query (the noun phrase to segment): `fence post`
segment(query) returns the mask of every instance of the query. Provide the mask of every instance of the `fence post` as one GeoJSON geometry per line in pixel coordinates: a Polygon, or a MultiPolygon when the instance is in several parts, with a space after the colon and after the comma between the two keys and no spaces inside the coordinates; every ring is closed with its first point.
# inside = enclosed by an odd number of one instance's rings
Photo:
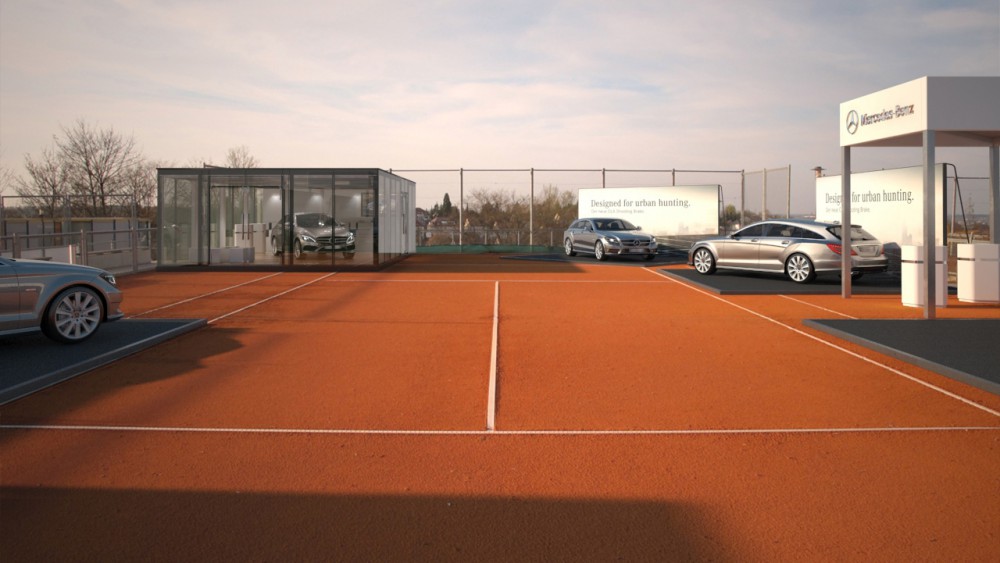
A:
{"type": "Polygon", "coordinates": [[[13,235],[13,246],[12,255],[14,259],[19,259],[21,256],[20,241],[18,233],[14,232],[13,235]]]}
{"type": "Polygon", "coordinates": [[[791,190],[791,164],[789,164],[787,168],[787,180],[786,203],[786,218],[791,218],[790,206],[791,190]]]}
{"type": "Polygon", "coordinates": [[[762,220],[767,220],[767,203],[766,205],[767,197],[767,171],[766,166],[763,170],[762,193],[762,220]]]}
{"type": "Polygon", "coordinates": [[[90,265],[89,260],[89,255],[88,246],[85,234],[85,231],[81,229],[80,234],[80,247],[81,261],[83,265],[90,265]]]}
{"type": "Polygon", "coordinates": [[[133,227],[131,231],[132,261],[132,273],[138,273],[139,269],[138,264],[139,251],[138,246],[138,230],[135,224],[133,222],[133,227]]]}

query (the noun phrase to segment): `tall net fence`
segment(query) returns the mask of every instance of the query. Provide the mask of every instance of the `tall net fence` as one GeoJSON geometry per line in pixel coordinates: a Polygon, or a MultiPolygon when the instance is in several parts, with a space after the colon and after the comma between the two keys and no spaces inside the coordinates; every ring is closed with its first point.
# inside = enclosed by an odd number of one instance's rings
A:
{"type": "Polygon", "coordinates": [[[547,250],[560,246],[561,232],[577,217],[579,190],[585,188],[665,187],[685,185],[716,185],[720,187],[720,231],[727,232],[763,214],[765,204],[779,210],[767,216],[785,216],[790,208],[789,188],[790,166],[753,172],[734,170],[620,169],[547,169],[535,168],[513,169],[390,169],[417,183],[417,240],[422,252],[475,251],[481,247],[495,251],[510,250],[547,250]],[[747,182],[755,183],[756,188],[746,189],[747,182]]]}

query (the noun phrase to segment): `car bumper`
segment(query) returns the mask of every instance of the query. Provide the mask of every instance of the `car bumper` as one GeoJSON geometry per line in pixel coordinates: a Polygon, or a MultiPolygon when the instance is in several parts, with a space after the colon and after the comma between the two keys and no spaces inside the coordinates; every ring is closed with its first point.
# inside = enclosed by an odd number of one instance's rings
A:
{"type": "Polygon", "coordinates": [[[657,246],[650,246],[646,245],[638,246],[625,245],[610,243],[606,245],[606,254],[611,255],[656,255],[658,250],[657,246]]]}
{"type": "MultiPolygon", "coordinates": [[[[888,259],[883,256],[878,257],[852,257],[851,271],[868,273],[883,272],[887,271],[888,267],[888,259]]],[[[823,261],[814,265],[817,272],[839,272],[841,269],[841,261],[839,257],[823,261]]]]}
{"type": "Polygon", "coordinates": [[[104,293],[107,304],[106,317],[105,321],[110,322],[119,320],[125,316],[121,309],[121,305],[123,300],[123,293],[119,292],[115,292],[113,293],[104,293]]]}
{"type": "Polygon", "coordinates": [[[329,252],[340,251],[351,252],[355,251],[355,243],[349,244],[328,244],[324,245],[308,244],[303,244],[303,252],[329,252]]]}

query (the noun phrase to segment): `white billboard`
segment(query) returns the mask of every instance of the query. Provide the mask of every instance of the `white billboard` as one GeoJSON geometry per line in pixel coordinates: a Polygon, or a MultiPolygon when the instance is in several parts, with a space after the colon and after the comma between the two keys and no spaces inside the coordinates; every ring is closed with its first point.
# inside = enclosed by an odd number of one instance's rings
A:
{"type": "MultiPolygon", "coordinates": [[[[906,168],[851,174],[851,222],[862,227],[886,244],[923,246],[923,215],[924,207],[923,168],[919,166],[906,168]]],[[[841,175],[816,178],[816,219],[822,221],[839,222],[841,218],[841,175]]],[[[943,245],[946,210],[944,206],[944,163],[935,167],[936,244],[943,245]]]]}
{"type": "Polygon", "coordinates": [[[615,217],[627,220],[656,236],[695,235],[716,235],[719,230],[719,185],[694,185],[688,186],[613,188],[584,188],[579,190],[578,217],[615,217]]]}

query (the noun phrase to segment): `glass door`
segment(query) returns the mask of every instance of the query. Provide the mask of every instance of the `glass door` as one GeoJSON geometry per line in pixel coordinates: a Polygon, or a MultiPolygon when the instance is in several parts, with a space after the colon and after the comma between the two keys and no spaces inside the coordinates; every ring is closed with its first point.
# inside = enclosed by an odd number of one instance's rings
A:
{"type": "Polygon", "coordinates": [[[271,261],[267,239],[269,227],[266,217],[269,213],[274,215],[274,209],[280,209],[280,176],[212,175],[209,184],[209,244],[208,263],[216,265],[248,265],[271,261]]]}

